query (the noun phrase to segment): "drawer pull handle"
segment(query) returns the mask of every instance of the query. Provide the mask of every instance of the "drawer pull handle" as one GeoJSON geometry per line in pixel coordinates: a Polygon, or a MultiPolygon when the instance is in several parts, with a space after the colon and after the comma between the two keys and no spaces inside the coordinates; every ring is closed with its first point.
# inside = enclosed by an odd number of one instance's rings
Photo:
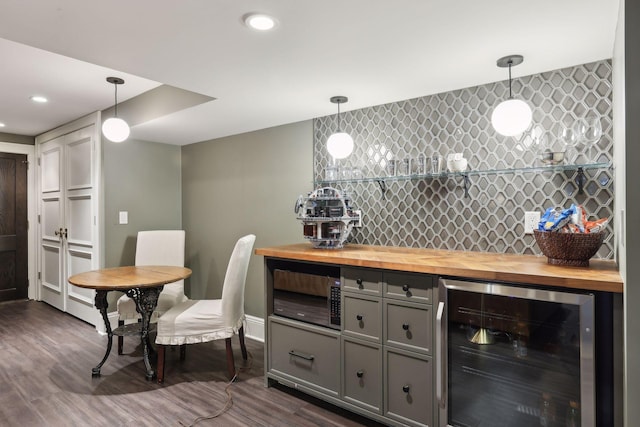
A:
{"type": "Polygon", "coordinates": [[[361,288],[363,287],[363,280],[361,278],[357,278],[359,279],[356,279],[356,283],[360,289],[361,288]]]}
{"type": "Polygon", "coordinates": [[[314,356],[312,355],[308,355],[297,352],[294,350],[290,350],[289,353],[289,355],[300,358],[305,360],[312,361],[314,360],[314,356]]]}
{"type": "Polygon", "coordinates": [[[402,325],[402,329],[406,331],[408,331],[410,326],[408,325],[410,324],[404,323],[402,325]]]}
{"type": "Polygon", "coordinates": [[[361,370],[360,370],[356,372],[356,376],[359,378],[362,378],[364,374],[365,373],[361,370]]]}
{"type": "Polygon", "coordinates": [[[409,393],[410,389],[409,385],[404,385],[402,388],[403,392],[408,393],[409,393]]]}
{"type": "Polygon", "coordinates": [[[409,290],[410,288],[408,284],[404,284],[402,287],[402,290],[405,292],[409,292],[409,290]]]}
{"type": "Polygon", "coordinates": [[[363,320],[363,316],[361,314],[357,314],[359,315],[356,315],[356,319],[359,321],[362,321],[363,320]]]}

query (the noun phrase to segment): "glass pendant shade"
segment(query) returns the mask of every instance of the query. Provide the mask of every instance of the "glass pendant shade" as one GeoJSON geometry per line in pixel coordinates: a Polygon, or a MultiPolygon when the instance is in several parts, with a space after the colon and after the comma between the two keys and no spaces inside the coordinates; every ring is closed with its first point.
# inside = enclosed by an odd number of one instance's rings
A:
{"type": "Polygon", "coordinates": [[[102,131],[105,137],[111,141],[117,143],[125,141],[129,137],[130,129],[127,123],[122,119],[116,117],[112,117],[104,121],[102,127],[102,131]]]}
{"type": "Polygon", "coordinates": [[[106,81],[114,85],[114,117],[108,119],[103,122],[102,129],[103,135],[112,142],[119,143],[124,141],[130,136],[130,130],[129,126],[125,120],[118,118],[118,106],[117,91],[118,85],[124,84],[124,80],[117,77],[107,77],[106,81]]]}
{"type": "Polygon", "coordinates": [[[338,132],[333,134],[328,138],[327,143],[327,149],[329,153],[336,159],[343,159],[347,157],[352,153],[354,146],[354,142],[352,137],[348,133],[342,132],[338,132]]]}
{"type": "Polygon", "coordinates": [[[340,104],[348,101],[347,96],[334,96],[330,98],[330,102],[338,105],[338,113],[337,117],[338,121],[338,128],[337,132],[329,136],[326,144],[328,153],[335,159],[343,159],[347,157],[352,153],[354,146],[353,138],[347,133],[341,130],[340,121],[340,104]]]}
{"type": "Polygon", "coordinates": [[[532,120],[532,111],[529,105],[524,101],[517,99],[508,99],[499,104],[494,110],[491,117],[491,121],[494,128],[497,132],[505,136],[515,136],[525,131],[529,126],[532,120]]]}

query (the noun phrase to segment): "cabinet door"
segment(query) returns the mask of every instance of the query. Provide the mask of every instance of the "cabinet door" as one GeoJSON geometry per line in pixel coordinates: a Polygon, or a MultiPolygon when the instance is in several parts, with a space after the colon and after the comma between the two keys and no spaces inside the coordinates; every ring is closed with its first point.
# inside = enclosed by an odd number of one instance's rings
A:
{"type": "Polygon", "coordinates": [[[397,420],[412,426],[431,426],[433,421],[432,365],[430,357],[417,355],[413,353],[395,349],[385,348],[384,352],[386,369],[386,393],[385,416],[397,420]]]}
{"type": "Polygon", "coordinates": [[[391,345],[404,348],[410,350],[430,354],[432,349],[432,315],[431,306],[419,304],[402,303],[394,300],[384,300],[384,335],[385,345],[391,345]]]}
{"type": "Polygon", "coordinates": [[[361,293],[370,295],[379,296],[381,292],[382,282],[382,271],[377,270],[362,268],[342,267],[342,282],[343,290],[361,293]]]}
{"type": "Polygon", "coordinates": [[[417,274],[398,272],[384,272],[384,297],[397,299],[414,302],[432,304],[432,294],[435,281],[434,277],[426,274],[417,274]]]}
{"type": "Polygon", "coordinates": [[[380,299],[372,298],[368,299],[364,298],[358,298],[344,293],[344,298],[342,314],[344,329],[344,334],[361,338],[368,339],[378,342],[381,342],[382,320],[380,299]]]}
{"type": "Polygon", "coordinates": [[[270,339],[269,352],[269,363],[268,370],[277,374],[283,374],[292,380],[305,382],[307,386],[321,389],[323,392],[337,397],[339,392],[340,376],[340,336],[338,332],[305,326],[296,322],[276,321],[270,317],[269,322],[269,335],[270,339]]]}
{"type": "Polygon", "coordinates": [[[382,354],[381,347],[378,345],[361,341],[348,339],[343,339],[343,396],[344,400],[376,413],[381,413],[382,407],[382,354]]]}

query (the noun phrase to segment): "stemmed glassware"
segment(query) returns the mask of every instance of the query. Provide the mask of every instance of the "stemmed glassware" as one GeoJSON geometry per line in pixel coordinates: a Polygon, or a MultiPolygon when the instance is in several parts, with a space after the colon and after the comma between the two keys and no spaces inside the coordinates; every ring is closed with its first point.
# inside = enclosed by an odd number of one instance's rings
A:
{"type": "Polygon", "coordinates": [[[602,136],[603,132],[600,117],[591,115],[576,121],[573,127],[573,131],[580,142],[584,144],[585,152],[588,147],[588,157],[587,161],[597,162],[597,150],[596,145],[602,136]]]}
{"type": "Polygon", "coordinates": [[[579,134],[575,130],[575,126],[560,124],[558,128],[557,135],[558,139],[566,150],[567,158],[570,162],[576,162],[577,160],[578,152],[580,151],[578,145],[580,141],[579,134]],[[571,156],[569,155],[571,151],[571,156]],[[572,157],[575,155],[575,158],[572,157]]]}

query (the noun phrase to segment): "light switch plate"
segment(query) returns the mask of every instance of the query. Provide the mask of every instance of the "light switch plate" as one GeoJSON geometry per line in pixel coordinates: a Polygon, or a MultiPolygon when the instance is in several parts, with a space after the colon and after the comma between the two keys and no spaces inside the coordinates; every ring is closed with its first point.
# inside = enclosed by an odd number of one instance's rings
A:
{"type": "Polygon", "coordinates": [[[128,224],[128,211],[119,211],[119,224],[122,225],[128,224]]]}

